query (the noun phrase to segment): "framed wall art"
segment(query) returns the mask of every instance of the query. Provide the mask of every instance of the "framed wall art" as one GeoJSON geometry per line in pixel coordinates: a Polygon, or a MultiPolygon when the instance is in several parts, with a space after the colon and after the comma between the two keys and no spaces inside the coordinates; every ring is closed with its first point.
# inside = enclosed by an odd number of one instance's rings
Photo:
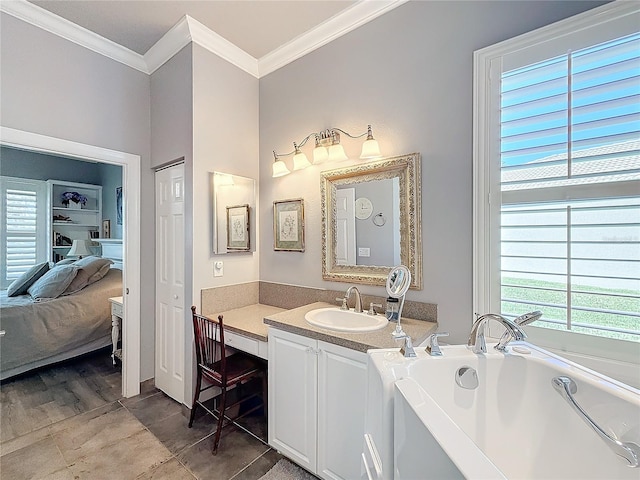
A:
{"type": "Polygon", "coordinates": [[[274,251],[293,251],[304,252],[305,247],[304,240],[304,206],[303,199],[289,199],[291,200],[274,201],[274,251]]]}
{"type": "Polygon", "coordinates": [[[122,225],[123,223],[123,211],[122,198],[123,200],[122,191],[122,187],[117,187],[116,190],[116,220],[117,225],[122,225]]]}
{"type": "Polygon", "coordinates": [[[227,251],[250,251],[249,210],[249,204],[226,207],[227,213],[227,251]]]}

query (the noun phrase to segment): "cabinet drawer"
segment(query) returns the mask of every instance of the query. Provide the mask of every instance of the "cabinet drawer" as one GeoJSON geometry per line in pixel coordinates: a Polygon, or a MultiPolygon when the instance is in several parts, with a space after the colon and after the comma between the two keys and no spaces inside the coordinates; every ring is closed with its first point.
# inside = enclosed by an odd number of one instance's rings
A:
{"type": "Polygon", "coordinates": [[[123,317],[123,306],[119,304],[113,303],[112,302],[111,309],[111,314],[117,316],[121,318],[123,317]]]}
{"type": "Polygon", "coordinates": [[[248,337],[230,332],[225,329],[225,343],[226,345],[243,351],[257,356],[259,355],[259,341],[248,337]]]}

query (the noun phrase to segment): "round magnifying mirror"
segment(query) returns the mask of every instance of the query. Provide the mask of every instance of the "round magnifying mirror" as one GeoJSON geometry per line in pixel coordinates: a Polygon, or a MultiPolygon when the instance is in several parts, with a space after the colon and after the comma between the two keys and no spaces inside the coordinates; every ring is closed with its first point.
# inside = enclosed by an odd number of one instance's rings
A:
{"type": "Polygon", "coordinates": [[[389,273],[386,284],[386,289],[389,296],[395,298],[400,298],[404,296],[409,288],[411,283],[411,274],[407,267],[403,265],[395,267],[389,273]]]}

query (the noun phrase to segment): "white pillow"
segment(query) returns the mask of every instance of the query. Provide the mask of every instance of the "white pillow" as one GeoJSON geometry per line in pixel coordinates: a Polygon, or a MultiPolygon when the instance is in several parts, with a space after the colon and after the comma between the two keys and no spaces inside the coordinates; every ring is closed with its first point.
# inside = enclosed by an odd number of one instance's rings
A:
{"type": "Polygon", "coordinates": [[[108,273],[110,266],[113,262],[109,259],[93,256],[89,256],[76,261],[73,265],[79,268],[77,275],[72,281],[62,295],[70,295],[79,291],[85,287],[103,278],[108,273]]]}
{"type": "Polygon", "coordinates": [[[49,265],[47,261],[33,266],[10,284],[7,290],[7,296],[12,297],[27,294],[29,287],[32,285],[49,270],[49,265]]]}
{"type": "Polygon", "coordinates": [[[48,299],[52,299],[56,298],[62,294],[76,277],[79,269],[73,264],[65,265],[56,266],[50,270],[37,280],[34,284],[29,287],[28,292],[35,300],[48,299]]]}

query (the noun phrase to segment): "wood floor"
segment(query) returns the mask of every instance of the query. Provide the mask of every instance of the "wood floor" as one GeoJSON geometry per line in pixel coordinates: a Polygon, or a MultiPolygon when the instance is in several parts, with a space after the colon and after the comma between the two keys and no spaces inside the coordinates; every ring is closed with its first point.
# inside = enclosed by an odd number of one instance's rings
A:
{"type": "Polygon", "coordinates": [[[266,444],[266,419],[262,416],[252,416],[239,421],[242,428],[225,428],[217,456],[211,454],[212,438],[216,419],[207,412],[200,413],[191,429],[187,428],[187,410],[155,388],[151,381],[143,383],[141,395],[127,399],[121,397],[121,372],[113,367],[107,349],[93,354],[5,381],[0,386],[0,474],[3,480],[46,479],[155,479],[180,480],[184,479],[247,480],[260,478],[282,457],[266,444]]]}

